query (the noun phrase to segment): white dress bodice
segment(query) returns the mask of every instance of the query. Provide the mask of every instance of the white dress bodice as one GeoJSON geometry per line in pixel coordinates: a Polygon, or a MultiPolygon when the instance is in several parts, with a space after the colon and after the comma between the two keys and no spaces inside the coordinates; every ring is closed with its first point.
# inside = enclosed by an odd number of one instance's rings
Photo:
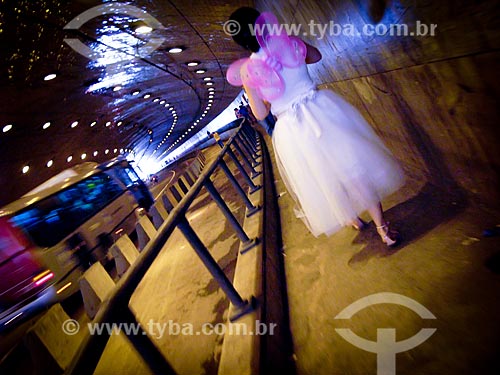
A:
{"type": "MultiPolygon", "coordinates": [[[[295,68],[290,68],[283,66],[282,70],[279,73],[283,79],[285,84],[284,92],[282,96],[270,102],[272,113],[278,116],[291,107],[294,102],[312,90],[316,87],[309,74],[306,63],[305,63],[295,68]]],[[[266,52],[261,48],[258,53],[253,53],[249,58],[266,59],[266,52]]]]}

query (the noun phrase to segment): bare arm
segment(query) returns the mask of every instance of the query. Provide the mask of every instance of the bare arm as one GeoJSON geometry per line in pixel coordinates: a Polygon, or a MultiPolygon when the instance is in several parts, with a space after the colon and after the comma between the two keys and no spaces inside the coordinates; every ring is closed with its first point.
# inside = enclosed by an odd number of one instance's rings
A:
{"type": "Polygon", "coordinates": [[[247,86],[244,86],[244,89],[247,95],[250,106],[255,117],[259,120],[263,120],[269,113],[270,107],[269,103],[261,99],[255,89],[251,88],[247,86]]]}

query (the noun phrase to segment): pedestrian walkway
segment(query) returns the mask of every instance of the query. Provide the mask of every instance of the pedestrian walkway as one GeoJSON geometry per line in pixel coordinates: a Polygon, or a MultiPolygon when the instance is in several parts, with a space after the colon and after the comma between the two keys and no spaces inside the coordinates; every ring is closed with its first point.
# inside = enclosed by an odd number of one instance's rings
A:
{"type": "Polygon", "coordinates": [[[404,241],[397,249],[389,250],[380,242],[373,223],[364,231],[358,232],[351,228],[345,228],[330,237],[313,237],[293,212],[294,202],[276,173],[280,208],[291,325],[297,370],[298,375],[364,375],[377,374],[377,356],[346,342],[336,330],[340,328],[347,328],[366,340],[377,341],[377,328],[395,328],[397,341],[408,339],[424,328],[436,328],[435,333],[421,345],[396,355],[396,374],[494,374],[500,371],[498,360],[500,321],[500,314],[499,237],[482,237],[483,230],[500,222],[498,217],[470,202],[460,201],[453,193],[440,191],[422,181],[410,177],[406,186],[384,203],[388,218],[402,233],[404,241]],[[406,307],[390,304],[377,304],[360,311],[347,320],[334,319],[344,309],[359,299],[377,293],[389,292],[408,297],[420,303],[434,315],[436,319],[423,319],[406,307]]]}

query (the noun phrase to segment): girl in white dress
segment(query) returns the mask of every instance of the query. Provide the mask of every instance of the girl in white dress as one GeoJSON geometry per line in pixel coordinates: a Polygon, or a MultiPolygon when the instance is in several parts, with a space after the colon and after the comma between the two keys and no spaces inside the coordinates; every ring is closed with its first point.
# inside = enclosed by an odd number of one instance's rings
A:
{"type": "Polygon", "coordinates": [[[253,25],[260,14],[256,9],[244,7],[234,12],[229,18],[240,23],[241,31],[232,37],[238,44],[253,52],[250,59],[261,59],[280,73],[285,84],[283,96],[269,102],[262,99],[255,88],[244,86],[254,115],[259,119],[264,119],[271,109],[278,119],[273,132],[272,141],[280,174],[286,186],[298,205],[296,215],[302,219],[315,237],[323,234],[330,235],[343,226],[351,225],[360,230],[365,225],[359,216],[363,211],[368,211],[383,242],[389,246],[395,246],[399,241],[398,233],[390,229],[383,216],[380,200],[397,189],[403,184],[403,172],[391,154],[359,112],[342,98],[330,90],[318,90],[309,75],[306,64],[319,61],[322,55],[316,48],[306,44],[307,52],[304,64],[294,68],[287,68],[266,54],[250,31],[248,25],[253,25]]]}

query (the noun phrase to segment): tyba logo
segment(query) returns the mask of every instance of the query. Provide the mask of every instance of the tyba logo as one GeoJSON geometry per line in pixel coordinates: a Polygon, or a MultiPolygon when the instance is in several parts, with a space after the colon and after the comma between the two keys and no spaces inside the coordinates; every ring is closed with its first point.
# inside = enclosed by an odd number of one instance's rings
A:
{"type": "MultiPolygon", "coordinates": [[[[423,328],[415,335],[405,340],[400,341],[396,341],[396,329],[392,328],[377,328],[377,341],[371,341],[357,335],[349,329],[343,328],[336,328],[335,330],[340,336],[353,345],[366,351],[377,354],[377,375],[392,375],[396,374],[396,354],[402,352],[410,350],[421,344],[434,334],[436,328],[423,328]]],[[[351,319],[354,314],[367,307],[378,304],[397,304],[408,308],[412,310],[424,319],[436,319],[436,317],[425,307],[416,301],[400,294],[386,292],[369,295],[356,301],[347,307],[338,314],[334,319],[351,319]]]]}
{"type": "MultiPolygon", "coordinates": [[[[131,17],[143,22],[153,29],[165,29],[160,22],[143,10],[134,6],[118,3],[107,3],[92,8],[80,14],[68,23],[64,28],[68,30],[77,30],[88,21],[99,16],[110,14],[123,14],[131,17]]],[[[75,51],[91,60],[96,60],[103,57],[102,53],[91,48],[76,38],[67,38],[63,40],[75,51]]],[[[148,42],[138,48],[135,57],[141,58],[150,54],[160,47],[165,38],[151,38],[148,42]]]]}

